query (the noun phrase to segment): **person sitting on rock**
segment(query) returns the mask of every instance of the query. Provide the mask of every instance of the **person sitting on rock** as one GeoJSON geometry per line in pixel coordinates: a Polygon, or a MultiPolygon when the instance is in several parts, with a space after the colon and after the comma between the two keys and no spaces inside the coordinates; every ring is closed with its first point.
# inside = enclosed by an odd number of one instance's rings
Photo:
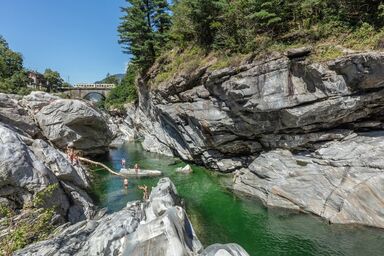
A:
{"type": "Polygon", "coordinates": [[[145,201],[149,199],[148,192],[148,187],[146,185],[140,186],[139,184],[138,188],[141,190],[143,190],[143,200],[145,200],[145,201]]]}
{"type": "Polygon", "coordinates": [[[73,155],[74,161],[74,166],[79,166],[80,165],[78,152],[75,152],[73,153],[74,157],[73,155]]]}
{"type": "Polygon", "coordinates": [[[74,165],[75,157],[75,153],[73,149],[72,149],[69,154],[69,159],[71,164],[74,165]]]}
{"type": "Polygon", "coordinates": [[[140,169],[138,164],[136,163],[134,166],[134,167],[136,174],[138,174],[140,169]]]}

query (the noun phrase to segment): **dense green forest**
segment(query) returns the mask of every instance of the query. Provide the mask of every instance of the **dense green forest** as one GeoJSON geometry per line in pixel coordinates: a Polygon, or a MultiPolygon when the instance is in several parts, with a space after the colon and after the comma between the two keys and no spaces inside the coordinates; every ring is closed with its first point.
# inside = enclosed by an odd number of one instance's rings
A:
{"type": "Polygon", "coordinates": [[[181,69],[192,70],[207,61],[207,58],[214,58],[215,62],[211,67],[218,68],[237,63],[242,57],[250,54],[259,55],[273,51],[284,51],[289,48],[310,45],[314,47],[313,59],[319,61],[335,58],[342,55],[342,49],[350,49],[361,50],[384,48],[384,1],[376,0],[336,0],[194,0],[176,0],[171,2],[164,0],[127,0],[126,6],[122,8],[123,15],[118,30],[123,51],[131,55],[131,65],[136,66],[135,70],[144,74],[157,61],[162,63],[161,72],[158,72],[155,82],[160,82],[165,80],[181,69]]]}
{"type": "Polygon", "coordinates": [[[384,24],[384,6],[383,1],[373,0],[368,1],[356,0],[348,1],[340,0],[336,1],[326,0],[234,0],[183,0],[175,1],[171,8],[166,0],[127,0],[128,7],[123,8],[124,15],[119,29],[120,35],[120,42],[123,46],[125,51],[133,56],[132,61],[144,69],[152,65],[156,58],[163,52],[174,47],[187,48],[193,45],[198,46],[207,51],[217,50],[226,54],[248,53],[260,50],[277,43],[285,44],[312,43],[334,36],[342,34],[346,37],[355,32],[365,33],[370,36],[374,32],[380,32],[384,24]]]}
{"type": "Polygon", "coordinates": [[[135,65],[129,65],[126,74],[119,84],[116,78],[108,80],[106,82],[112,82],[118,85],[112,89],[109,94],[105,101],[104,106],[108,109],[123,109],[125,103],[135,101],[137,98],[137,93],[135,85],[135,78],[137,73],[135,65]]]}

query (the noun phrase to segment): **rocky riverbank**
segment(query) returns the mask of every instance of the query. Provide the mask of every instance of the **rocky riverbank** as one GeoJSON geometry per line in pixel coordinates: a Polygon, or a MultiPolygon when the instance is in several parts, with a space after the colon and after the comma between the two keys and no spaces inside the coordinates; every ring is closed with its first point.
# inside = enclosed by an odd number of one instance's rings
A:
{"type": "Polygon", "coordinates": [[[180,205],[175,186],[168,178],[164,178],[159,181],[157,186],[153,188],[148,201],[144,202],[132,202],[120,211],[110,215],[100,216],[96,219],[80,222],[75,225],[67,227],[63,226],[59,230],[60,234],[51,239],[31,245],[16,253],[15,255],[126,255],[172,255],[176,256],[191,255],[218,256],[223,255],[244,256],[249,255],[237,244],[215,244],[204,249],[202,245],[196,236],[192,226],[184,210],[180,205]]]}
{"type": "Polygon", "coordinates": [[[128,106],[126,122],[132,128],[137,138],[141,138],[144,149],[168,155],[176,155],[187,161],[192,161],[223,172],[236,172],[236,181],[232,189],[262,200],[267,205],[294,209],[319,215],[334,223],[354,223],[384,228],[382,190],[384,182],[380,151],[384,138],[381,132],[384,126],[382,115],[384,108],[384,53],[378,52],[356,53],[325,63],[312,63],[308,57],[309,49],[298,49],[295,54],[273,54],[262,59],[249,59],[239,66],[211,71],[209,65],[198,68],[189,73],[176,74],[172,79],[155,85],[155,78],[162,66],[155,66],[144,79],[138,80],[139,104],[128,106]]]}
{"type": "Polygon", "coordinates": [[[71,100],[66,100],[44,93],[36,92],[24,97],[13,95],[0,94],[0,179],[0,201],[3,207],[7,207],[16,214],[29,207],[35,207],[37,197],[49,187],[54,188],[49,194],[47,199],[39,203],[41,208],[54,208],[57,215],[55,218],[57,223],[69,221],[73,223],[93,217],[96,207],[85,191],[89,188],[89,179],[85,170],[80,166],[72,165],[63,151],[70,142],[79,150],[86,154],[104,153],[111,139],[110,131],[104,119],[99,112],[89,105],[81,101],[71,100]]]}
{"type": "Polygon", "coordinates": [[[32,245],[14,254],[19,255],[159,255],[220,255],[224,253],[231,255],[249,255],[239,246],[234,244],[224,245],[213,245],[204,250],[200,242],[196,237],[186,214],[179,204],[176,189],[170,180],[166,179],[161,180],[156,188],[152,191],[149,202],[131,202],[125,209],[110,215],[105,215],[105,210],[99,210],[87,193],[91,182],[86,170],[80,164],[72,165],[64,151],[69,143],[82,154],[92,156],[106,152],[114,137],[117,144],[129,135],[115,119],[84,101],[74,100],[66,100],[41,92],[34,92],[26,96],[0,94],[0,243],[1,247],[0,254],[8,255],[13,251],[37,240],[49,239],[32,245]],[[60,227],[52,233],[56,226],[60,227]]]}

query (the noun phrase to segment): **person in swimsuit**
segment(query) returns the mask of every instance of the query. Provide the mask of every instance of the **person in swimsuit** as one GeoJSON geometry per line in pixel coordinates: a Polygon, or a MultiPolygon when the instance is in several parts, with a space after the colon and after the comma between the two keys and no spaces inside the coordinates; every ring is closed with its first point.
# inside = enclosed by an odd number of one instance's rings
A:
{"type": "Polygon", "coordinates": [[[149,199],[148,192],[148,187],[145,185],[141,186],[139,186],[137,187],[141,190],[143,190],[143,200],[145,200],[145,201],[149,199]]]}

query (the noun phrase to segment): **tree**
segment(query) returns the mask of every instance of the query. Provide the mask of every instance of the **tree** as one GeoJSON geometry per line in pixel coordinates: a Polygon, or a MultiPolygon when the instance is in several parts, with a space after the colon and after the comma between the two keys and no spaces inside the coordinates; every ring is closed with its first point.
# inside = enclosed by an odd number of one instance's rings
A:
{"type": "Polygon", "coordinates": [[[165,0],[153,0],[153,4],[154,8],[153,13],[153,17],[152,17],[154,25],[157,30],[155,33],[156,45],[157,51],[161,51],[165,46],[169,39],[169,35],[168,33],[170,29],[172,23],[171,21],[170,10],[168,2],[165,0]]]}
{"type": "Polygon", "coordinates": [[[56,87],[61,87],[64,81],[61,77],[59,73],[50,69],[46,69],[44,73],[44,77],[47,82],[47,91],[49,92],[53,89],[58,88],[56,87]]]}
{"type": "Polygon", "coordinates": [[[122,18],[122,22],[119,27],[118,30],[120,37],[119,43],[123,45],[124,52],[132,55],[132,62],[135,63],[144,68],[149,67],[154,61],[156,56],[155,47],[155,41],[154,34],[152,30],[152,22],[151,15],[153,11],[153,7],[150,0],[127,0],[129,6],[121,10],[126,14],[122,18]]]}
{"type": "Polygon", "coordinates": [[[153,64],[156,57],[167,41],[167,36],[170,25],[169,10],[168,3],[164,0],[126,0],[128,3],[128,7],[122,8],[122,12],[125,14],[121,19],[122,21],[118,28],[120,38],[119,43],[123,45],[123,52],[127,53],[132,55],[132,63],[137,65],[143,70],[145,70],[153,64]]]}
{"type": "Polygon", "coordinates": [[[135,101],[137,98],[137,93],[135,84],[135,80],[137,72],[137,67],[133,64],[132,63],[128,66],[126,74],[119,85],[118,85],[111,90],[105,102],[106,107],[110,108],[111,107],[122,108],[125,103],[135,101]]]}
{"type": "Polygon", "coordinates": [[[1,36],[0,37],[0,78],[8,78],[12,76],[15,72],[20,72],[23,68],[23,60],[21,54],[18,53],[13,51],[9,48],[8,44],[5,39],[1,36]]]}
{"type": "Polygon", "coordinates": [[[27,85],[29,81],[27,74],[23,68],[23,59],[20,53],[15,52],[10,49],[8,44],[4,38],[0,35],[0,92],[11,93],[24,94],[28,93],[27,85]]]}
{"type": "Polygon", "coordinates": [[[118,83],[119,85],[119,79],[115,76],[112,75],[112,76],[108,73],[105,79],[102,80],[102,83],[113,84],[117,85],[118,83]]]}

